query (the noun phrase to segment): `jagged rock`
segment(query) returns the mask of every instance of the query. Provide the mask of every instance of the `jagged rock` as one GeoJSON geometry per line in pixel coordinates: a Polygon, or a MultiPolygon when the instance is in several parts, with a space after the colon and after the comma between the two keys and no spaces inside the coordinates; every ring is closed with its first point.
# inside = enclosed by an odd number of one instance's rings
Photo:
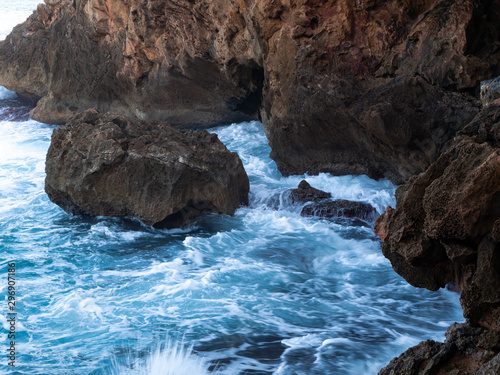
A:
{"type": "Polygon", "coordinates": [[[496,77],[496,78],[489,80],[481,82],[480,93],[481,99],[483,106],[487,106],[497,99],[500,99],[500,77],[496,77]]]}
{"type": "Polygon", "coordinates": [[[45,189],[50,199],[70,213],[100,216],[134,217],[149,225],[160,227],[185,226],[194,218],[208,212],[231,214],[241,205],[246,203],[249,190],[249,181],[241,161],[236,153],[228,151],[215,135],[204,131],[193,132],[187,131],[182,132],[166,125],[159,125],[128,119],[121,115],[109,114],[101,115],[95,110],[88,110],[70,119],[66,125],[54,130],[52,142],[47,155],[45,189]]]}
{"type": "Polygon", "coordinates": [[[313,216],[329,218],[347,218],[351,219],[356,218],[369,222],[373,222],[378,215],[375,209],[367,203],[344,200],[326,200],[321,202],[309,204],[304,207],[301,212],[301,216],[313,216]]]}
{"type": "Polygon", "coordinates": [[[326,199],[331,198],[331,194],[314,188],[306,181],[302,180],[299,184],[297,189],[290,189],[290,198],[293,203],[302,203],[313,202],[317,203],[326,199]]]}
{"type": "Polygon", "coordinates": [[[404,354],[382,374],[390,373],[391,367],[398,374],[453,373],[449,371],[466,374],[486,372],[498,365],[498,359],[493,359],[500,351],[500,260],[498,256],[500,245],[500,106],[492,104],[481,111],[477,117],[460,132],[451,145],[423,174],[411,178],[407,184],[399,187],[396,192],[396,209],[388,208],[375,224],[375,229],[383,241],[382,251],[391,262],[394,269],[412,285],[433,290],[443,287],[449,282],[455,282],[461,294],[461,302],[469,329],[459,334],[449,329],[446,342],[452,352],[439,362],[434,361],[434,355],[430,349],[424,348],[428,353],[427,359],[433,358],[428,364],[420,360],[411,370],[399,372],[400,367],[416,355],[410,351],[404,354]],[[474,339],[473,329],[482,331],[480,341],[474,339]]]}
{"type": "Polygon", "coordinates": [[[360,219],[365,221],[372,222],[377,216],[377,212],[371,205],[364,203],[345,200],[331,200],[331,194],[312,187],[307,181],[302,180],[297,189],[291,189],[272,197],[268,202],[268,206],[274,209],[278,209],[280,205],[289,206],[301,206],[301,216],[311,216],[322,217],[332,219],[360,219]]]}
{"type": "Polygon", "coordinates": [[[433,163],[425,173],[414,177],[405,185],[399,187],[396,192],[397,210],[389,209],[377,220],[376,227],[382,238],[384,255],[390,259],[395,270],[415,286],[435,290],[454,280],[462,293],[462,304],[465,316],[476,323],[489,307],[500,302],[500,273],[496,271],[495,250],[499,245],[495,232],[495,222],[500,219],[500,106],[490,106],[478,115],[455,140],[452,146],[433,163]]]}
{"type": "Polygon", "coordinates": [[[93,107],[105,112],[110,110],[132,117],[170,123],[179,127],[191,127],[262,118],[274,158],[283,175],[325,172],[336,174],[365,174],[374,178],[385,177],[402,184],[410,176],[424,171],[437,157],[448,140],[478,113],[479,104],[466,92],[473,92],[479,81],[500,75],[499,22],[499,0],[483,2],[474,0],[374,1],[329,0],[320,3],[304,0],[292,2],[259,0],[251,3],[222,0],[135,0],[124,2],[113,0],[50,0],[0,44],[0,84],[25,95],[40,99],[31,116],[44,122],[62,123],[74,113],[93,107]]]}

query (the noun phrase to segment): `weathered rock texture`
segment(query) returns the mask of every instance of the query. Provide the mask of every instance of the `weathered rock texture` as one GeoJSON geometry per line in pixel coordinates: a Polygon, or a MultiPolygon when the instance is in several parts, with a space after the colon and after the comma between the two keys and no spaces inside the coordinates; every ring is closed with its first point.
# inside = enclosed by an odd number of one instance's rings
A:
{"type": "Polygon", "coordinates": [[[292,189],[288,192],[292,203],[296,204],[297,203],[306,203],[311,202],[318,203],[324,200],[331,198],[331,194],[318,189],[312,187],[306,180],[302,180],[299,184],[297,189],[292,189]]]}
{"type": "Polygon", "coordinates": [[[494,375],[500,373],[500,335],[480,327],[471,327],[469,323],[461,324],[455,323],[447,330],[445,343],[428,340],[411,348],[401,356],[392,360],[389,365],[380,371],[379,375],[425,375],[429,374],[446,375],[450,374],[463,375],[494,375]]]}
{"type": "Polygon", "coordinates": [[[301,214],[303,216],[312,216],[328,218],[342,218],[355,219],[353,218],[364,220],[368,222],[373,222],[378,215],[375,209],[370,205],[366,203],[346,200],[327,200],[321,202],[309,204],[303,207],[301,214]]]}
{"type": "Polygon", "coordinates": [[[149,225],[160,227],[186,226],[191,219],[208,212],[231,214],[242,204],[246,203],[249,190],[249,181],[241,161],[236,153],[228,151],[215,135],[204,131],[180,131],[166,125],[156,125],[111,114],[101,115],[95,110],[88,110],[70,119],[68,124],[54,131],[50,148],[47,155],[45,189],[51,200],[69,213],[122,217],[134,217],[149,225]]]}
{"type": "Polygon", "coordinates": [[[264,123],[274,159],[284,174],[329,172],[335,174],[366,174],[374,178],[387,177],[399,184],[415,173],[423,172],[437,157],[448,140],[478,113],[478,101],[471,96],[480,81],[500,75],[499,22],[500,0],[389,0],[385,1],[361,0],[258,0],[251,2],[240,0],[46,0],[31,17],[0,44],[0,84],[18,92],[40,99],[31,116],[45,122],[61,123],[75,113],[94,106],[102,112],[113,110],[130,117],[169,122],[176,126],[203,126],[260,117],[264,123]]]}
{"type": "MultiPolygon", "coordinates": [[[[471,374],[499,353],[500,349],[500,106],[493,103],[481,112],[455,139],[449,149],[440,156],[423,174],[411,178],[407,184],[399,187],[396,192],[397,209],[390,208],[377,220],[375,228],[383,241],[383,253],[391,262],[394,269],[414,286],[435,290],[452,281],[456,283],[461,293],[461,302],[467,322],[463,327],[479,328],[478,332],[465,344],[467,333],[456,336],[450,333],[445,344],[431,344],[438,353],[447,345],[447,354],[433,365],[433,372],[425,372],[424,367],[432,365],[423,358],[412,369],[405,372],[398,370],[394,373],[403,374],[439,373],[450,373],[447,366],[465,366],[464,374],[471,374]],[[462,362],[459,356],[466,357],[462,362]]],[[[398,368],[415,356],[408,352],[393,363],[384,373],[390,373],[391,368],[398,368]]],[[[434,355],[428,351],[426,359],[434,355]]],[[[480,370],[484,373],[497,373],[480,370]]]]}

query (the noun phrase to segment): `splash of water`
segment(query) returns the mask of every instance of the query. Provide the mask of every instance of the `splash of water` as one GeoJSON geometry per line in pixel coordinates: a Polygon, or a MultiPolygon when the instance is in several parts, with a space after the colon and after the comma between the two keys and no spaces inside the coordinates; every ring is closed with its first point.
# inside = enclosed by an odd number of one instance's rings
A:
{"type": "Polygon", "coordinates": [[[157,344],[156,348],[149,353],[145,359],[135,358],[134,363],[129,367],[122,366],[115,360],[111,371],[111,375],[205,375],[214,374],[209,370],[210,365],[205,358],[195,354],[193,351],[193,344],[186,346],[184,340],[178,341],[168,338],[161,344],[157,344]]]}

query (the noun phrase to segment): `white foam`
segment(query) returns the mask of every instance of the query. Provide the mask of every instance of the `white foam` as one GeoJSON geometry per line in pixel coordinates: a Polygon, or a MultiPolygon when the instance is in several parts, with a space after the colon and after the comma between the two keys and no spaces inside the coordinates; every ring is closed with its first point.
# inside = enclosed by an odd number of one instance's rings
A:
{"type": "Polygon", "coordinates": [[[308,335],[298,337],[294,337],[289,339],[285,339],[281,341],[283,345],[284,345],[291,348],[312,347],[317,347],[321,345],[323,340],[322,339],[318,334],[306,334],[308,335]]]}

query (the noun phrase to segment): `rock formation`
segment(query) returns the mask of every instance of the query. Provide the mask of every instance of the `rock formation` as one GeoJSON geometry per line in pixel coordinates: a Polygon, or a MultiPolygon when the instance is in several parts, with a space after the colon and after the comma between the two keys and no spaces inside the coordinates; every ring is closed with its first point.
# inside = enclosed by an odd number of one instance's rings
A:
{"type": "Polygon", "coordinates": [[[366,203],[346,200],[328,200],[310,204],[304,206],[301,212],[301,216],[312,216],[337,219],[337,218],[360,219],[369,222],[373,222],[378,215],[375,209],[370,205],[366,203]]]}
{"type": "Polygon", "coordinates": [[[289,194],[292,204],[313,202],[314,203],[318,203],[324,200],[331,198],[331,194],[312,187],[306,180],[302,180],[299,184],[297,189],[293,189],[289,190],[289,194]]]}
{"type": "Polygon", "coordinates": [[[313,216],[334,219],[360,219],[366,222],[373,222],[378,215],[376,210],[370,205],[366,203],[344,200],[335,200],[331,199],[331,194],[312,187],[307,181],[302,180],[297,189],[291,189],[270,198],[267,205],[275,210],[281,207],[299,207],[302,216],[313,216]]]}
{"type": "Polygon", "coordinates": [[[494,100],[500,99],[500,77],[497,77],[490,80],[485,81],[481,82],[481,89],[480,93],[481,99],[483,106],[487,106],[491,104],[494,100]]]}
{"type": "Polygon", "coordinates": [[[498,369],[500,365],[500,246],[500,103],[493,102],[459,133],[448,150],[442,154],[423,174],[411,178],[407,184],[399,187],[396,192],[397,209],[390,208],[377,220],[375,228],[383,241],[383,253],[391,262],[394,269],[412,285],[433,290],[443,287],[449,282],[456,282],[461,294],[461,302],[467,323],[449,329],[445,344],[434,343],[420,344],[392,362],[381,374],[389,374],[392,369],[399,374],[450,373],[455,368],[466,374],[479,373],[490,374],[489,367],[498,369]]]}
{"type": "Polygon", "coordinates": [[[88,110],[70,119],[66,125],[54,131],[50,148],[47,155],[45,189],[51,200],[70,213],[100,216],[134,217],[149,225],[161,228],[168,227],[186,226],[192,219],[209,212],[233,214],[238,207],[248,201],[249,181],[241,161],[236,153],[228,151],[215,135],[204,131],[180,131],[166,125],[156,125],[111,114],[101,115],[95,110],[88,110]]]}
{"type": "Polygon", "coordinates": [[[272,149],[272,155],[283,174],[330,172],[334,174],[365,174],[375,178],[386,177],[397,183],[425,170],[437,157],[448,140],[477,114],[478,102],[472,96],[480,81],[500,75],[499,22],[500,0],[431,0],[413,1],[331,0],[319,2],[308,0],[257,0],[253,2],[222,0],[130,0],[46,0],[29,19],[0,44],[0,84],[39,101],[31,116],[50,123],[63,123],[74,113],[96,106],[101,112],[112,110],[130,117],[167,122],[179,127],[190,127],[261,118],[272,149]]]}

